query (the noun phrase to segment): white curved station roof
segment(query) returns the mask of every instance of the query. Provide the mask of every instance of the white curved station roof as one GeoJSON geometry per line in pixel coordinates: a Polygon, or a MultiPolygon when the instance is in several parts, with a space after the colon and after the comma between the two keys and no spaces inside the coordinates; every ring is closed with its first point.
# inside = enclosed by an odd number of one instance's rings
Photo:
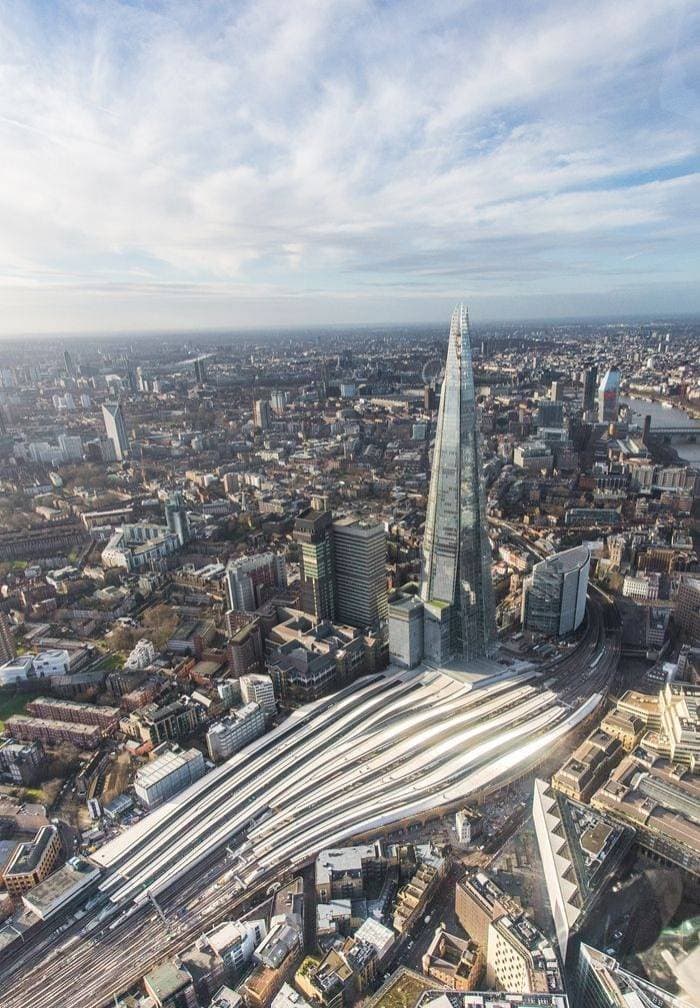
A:
{"type": "Polygon", "coordinates": [[[235,874],[244,886],[261,875],[296,864],[345,839],[468,797],[472,792],[499,782],[586,716],[596,698],[573,713],[527,668],[504,670],[476,681],[436,669],[427,668],[368,678],[298,711],[272,732],[258,740],[92,855],[107,871],[101,888],[117,903],[139,902],[165,889],[223,845],[231,843],[236,850],[235,874]]]}

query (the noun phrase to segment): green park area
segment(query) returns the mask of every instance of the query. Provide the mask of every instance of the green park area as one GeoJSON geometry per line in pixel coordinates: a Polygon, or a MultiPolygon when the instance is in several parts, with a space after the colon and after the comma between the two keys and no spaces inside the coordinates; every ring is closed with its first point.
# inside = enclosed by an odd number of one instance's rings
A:
{"type": "Polygon", "coordinates": [[[393,976],[384,987],[380,989],[373,1002],[372,1008],[414,1008],[421,994],[435,985],[409,968],[401,968],[393,976]]]}
{"type": "Polygon", "coordinates": [[[4,730],[5,721],[14,714],[24,713],[26,704],[30,698],[27,694],[5,693],[0,692],[0,731],[4,730]]]}

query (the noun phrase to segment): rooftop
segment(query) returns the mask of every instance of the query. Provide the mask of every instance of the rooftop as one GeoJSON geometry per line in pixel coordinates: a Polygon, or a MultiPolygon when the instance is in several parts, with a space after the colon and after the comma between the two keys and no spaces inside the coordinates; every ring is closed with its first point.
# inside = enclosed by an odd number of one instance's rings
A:
{"type": "Polygon", "coordinates": [[[98,880],[101,871],[91,862],[84,858],[74,857],[62,867],[45,879],[23,896],[23,900],[43,918],[47,916],[91,882],[98,880]]]}

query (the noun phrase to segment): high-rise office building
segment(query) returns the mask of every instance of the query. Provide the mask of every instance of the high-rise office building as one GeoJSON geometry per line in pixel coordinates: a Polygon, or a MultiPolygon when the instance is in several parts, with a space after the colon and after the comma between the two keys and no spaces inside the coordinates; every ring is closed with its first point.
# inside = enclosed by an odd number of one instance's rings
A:
{"type": "Polygon", "coordinates": [[[600,383],[598,391],[598,420],[602,423],[615,423],[618,418],[620,383],[620,373],[616,367],[608,369],[600,383]]]}
{"type": "Polygon", "coordinates": [[[375,629],[388,617],[388,601],[386,571],[386,532],[383,524],[370,524],[355,517],[349,517],[333,522],[332,529],[333,553],[335,566],[336,616],[338,622],[361,628],[370,627],[375,629]]]}
{"type": "Polygon", "coordinates": [[[0,664],[12,660],[16,655],[16,648],[8,617],[5,613],[0,612],[0,664]]]}
{"type": "Polygon", "coordinates": [[[335,571],[333,553],[332,528],[332,514],[328,511],[319,511],[309,508],[301,513],[295,522],[293,535],[294,539],[300,546],[300,575],[301,591],[300,606],[303,611],[311,614],[320,620],[334,620],[336,611],[335,588],[335,571]]]}
{"type": "Polygon", "coordinates": [[[241,557],[229,562],[226,572],[226,581],[229,604],[229,608],[236,611],[250,612],[255,610],[273,594],[275,588],[287,588],[286,561],[282,554],[268,552],[257,556],[241,557]]]}
{"type": "Polygon", "coordinates": [[[2,406],[0,406],[0,436],[6,435],[7,431],[7,424],[4,410],[2,406]]]}
{"type": "Polygon", "coordinates": [[[272,410],[277,414],[280,415],[284,413],[287,402],[287,393],[283,390],[273,390],[270,395],[270,402],[272,410]]]}
{"type": "Polygon", "coordinates": [[[269,429],[271,422],[271,409],[269,400],[255,400],[253,410],[253,419],[254,425],[264,431],[269,429]]]}
{"type": "Polygon", "coordinates": [[[107,436],[112,442],[117,460],[122,460],[129,450],[129,443],[121,405],[118,403],[105,403],[102,407],[103,417],[107,436]]]}
{"type": "Polygon", "coordinates": [[[536,421],[538,428],[560,428],[563,423],[563,404],[557,401],[545,400],[544,399],[539,401],[536,421]]]}
{"type": "Polygon", "coordinates": [[[584,371],[583,386],[583,399],[582,406],[584,412],[591,412],[595,409],[596,392],[598,381],[598,373],[596,365],[593,365],[584,371]]]}
{"type": "Polygon", "coordinates": [[[203,357],[199,357],[195,359],[194,364],[195,378],[197,383],[203,385],[207,383],[206,359],[203,357]]]}
{"type": "Polygon", "coordinates": [[[555,380],[551,382],[550,391],[550,401],[557,403],[561,403],[563,400],[563,382],[555,380]]]}
{"type": "Polygon", "coordinates": [[[524,580],[522,611],[523,628],[541,633],[560,636],[570,633],[577,629],[584,617],[590,564],[590,549],[582,545],[548,557],[535,565],[531,575],[524,580]]]}
{"type": "Polygon", "coordinates": [[[388,613],[389,631],[389,648],[390,660],[401,667],[412,668],[419,664],[423,656],[424,646],[423,605],[417,597],[398,591],[390,600],[388,613]]]}
{"type": "Polygon", "coordinates": [[[62,434],[58,436],[58,444],[64,459],[68,461],[81,460],[83,456],[83,447],[82,438],[78,435],[72,435],[62,434]]]}
{"type": "Polygon", "coordinates": [[[189,523],[183,495],[179,492],[175,492],[167,500],[165,506],[165,516],[168,529],[178,537],[179,544],[183,546],[189,541],[189,523]]]}
{"type": "Polygon", "coordinates": [[[63,354],[64,362],[64,366],[65,370],[69,377],[75,377],[75,368],[70,354],[66,348],[63,354]]]}
{"type": "Polygon", "coordinates": [[[424,604],[425,618],[424,648],[426,658],[440,663],[453,655],[471,659],[487,656],[493,649],[495,637],[494,601],[491,573],[491,552],[486,526],[485,499],[477,418],[468,315],[465,305],[459,305],[452,314],[445,374],[440,399],[424,536],[420,595],[424,604]]]}

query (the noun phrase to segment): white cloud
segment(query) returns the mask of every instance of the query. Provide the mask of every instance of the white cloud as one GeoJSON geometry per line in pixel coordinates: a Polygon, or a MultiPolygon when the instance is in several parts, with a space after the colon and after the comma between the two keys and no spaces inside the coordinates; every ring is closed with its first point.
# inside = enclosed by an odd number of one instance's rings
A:
{"type": "Polygon", "coordinates": [[[272,306],[317,296],[330,317],[352,300],[382,314],[397,294],[440,304],[465,285],[503,310],[524,285],[559,295],[602,288],[601,275],[625,285],[638,280],[637,244],[654,251],[640,258],[650,282],[640,286],[640,310],[653,304],[655,277],[683,285],[696,275],[698,177],[690,167],[698,152],[697,93],[692,88],[693,5],[679,0],[522,5],[504,2],[375,4],[358,0],[134,5],[116,2],[31,5],[18,1],[0,13],[0,103],[0,328],[9,331],[60,328],[141,324],[207,324],[215,316],[200,306],[225,301],[231,325],[258,322],[261,298],[272,306]]]}

